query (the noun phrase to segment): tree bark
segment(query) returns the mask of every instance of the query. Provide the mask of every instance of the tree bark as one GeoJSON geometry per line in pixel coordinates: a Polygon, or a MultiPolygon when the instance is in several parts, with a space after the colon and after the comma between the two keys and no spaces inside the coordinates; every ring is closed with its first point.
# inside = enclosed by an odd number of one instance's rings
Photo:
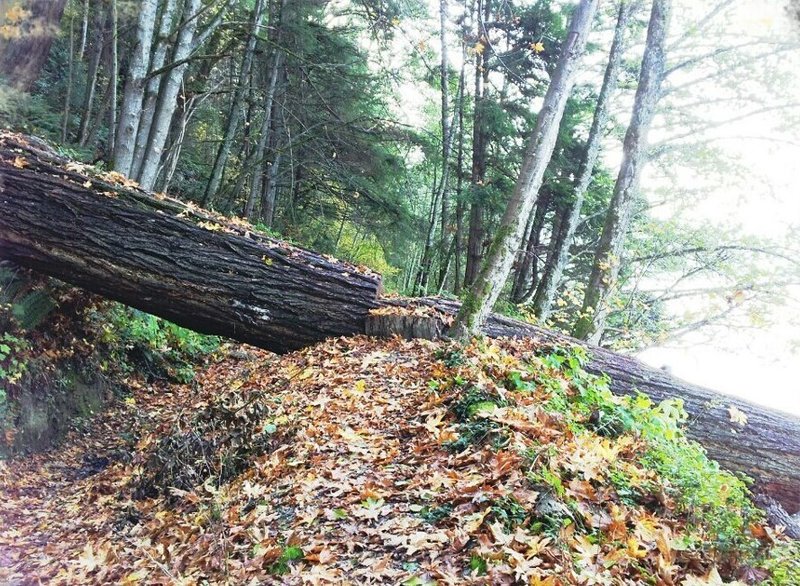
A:
{"type": "Polygon", "coordinates": [[[558,232],[553,234],[554,245],[534,297],[534,312],[542,324],[549,318],[552,306],[563,272],[568,260],[568,255],[578,223],[585,196],[591,183],[595,164],[600,153],[600,144],[608,118],[609,101],[616,88],[619,69],[624,49],[624,38],[627,25],[634,3],[627,0],[622,0],[619,6],[616,26],[602,85],[598,96],[591,127],[572,200],[568,205],[564,218],[564,224],[558,232]]]}
{"type": "MultiPolygon", "coordinates": [[[[224,335],[282,353],[335,336],[365,333],[438,337],[445,329],[444,324],[407,318],[392,320],[368,314],[377,307],[430,306],[446,317],[458,312],[459,303],[441,299],[380,299],[380,277],[322,255],[250,232],[249,228],[169,198],[157,198],[86,173],[91,169],[70,163],[35,139],[0,133],[0,257],[66,281],[201,332],[224,335]]],[[[644,392],[656,402],[673,397],[681,398],[690,417],[689,436],[704,444],[710,456],[732,470],[744,472],[757,480],[756,490],[774,498],[792,513],[800,510],[800,419],[681,381],[666,372],[646,366],[634,358],[590,346],[587,370],[610,375],[612,391],[624,394],[644,392]],[[743,427],[730,421],[731,405],[745,413],[749,422],[743,427]]],[[[491,336],[533,337],[546,346],[579,344],[576,340],[542,328],[493,314],[485,321],[484,332],[491,336]]]]}
{"type": "Polygon", "coordinates": [[[177,0],[166,0],[161,12],[159,27],[154,49],[149,67],[150,73],[146,86],[142,111],[137,132],[132,165],[130,174],[132,178],[140,180],[140,176],[158,100],[161,85],[164,74],[153,74],[164,66],[169,47],[172,43],[171,35],[173,31],[177,8],[177,0]]]}
{"type": "Polygon", "coordinates": [[[128,69],[115,139],[115,146],[113,156],[113,166],[116,171],[127,176],[131,174],[137,131],[142,111],[146,77],[150,60],[150,53],[158,4],[157,0],[142,0],[140,8],[135,45],[133,49],[128,69]]]}
{"type": "Polygon", "coordinates": [[[572,330],[576,338],[598,341],[602,335],[609,309],[608,304],[609,298],[616,284],[620,266],[620,256],[629,224],[634,200],[643,168],[647,159],[647,136],[659,97],[665,69],[665,45],[671,5],[671,0],[653,0],[646,44],[634,103],[632,119],[626,133],[623,146],[623,159],[609,206],[600,240],[596,252],[579,319],[572,330]]]}
{"type": "Polygon", "coordinates": [[[500,227],[494,238],[486,261],[469,292],[467,299],[458,314],[451,330],[452,335],[461,338],[477,333],[496,302],[507,279],[521,241],[527,220],[537,200],[545,172],[555,146],[559,127],[597,6],[599,0],[582,0],[575,10],[566,39],[561,49],[559,61],[549,86],[524,158],[520,175],[500,223],[500,227]]]}
{"type": "Polygon", "coordinates": [[[251,232],[248,228],[166,198],[159,199],[138,190],[126,189],[100,177],[89,176],[33,139],[18,140],[5,135],[0,143],[0,256],[200,332],[230,336],[278,352],[300,348],[328,337],[363,333],[367,312],[378,305],[380,276],[334,259],[251,232]]]}
{"type": "Polygon", "coordinates": [[[186,60],[193,49],[193,43],[197,26],[198,14],[202,7],[202,0],[185,0],[182,22],[173,55],[173,61],[181,64],[171,68],[160,85],[158,100],[142,160],[138,180],[144,189],[151,190],[155,185],[173,118],[177,105],[179,91],[183,81],[188,64],[186,60]]]}

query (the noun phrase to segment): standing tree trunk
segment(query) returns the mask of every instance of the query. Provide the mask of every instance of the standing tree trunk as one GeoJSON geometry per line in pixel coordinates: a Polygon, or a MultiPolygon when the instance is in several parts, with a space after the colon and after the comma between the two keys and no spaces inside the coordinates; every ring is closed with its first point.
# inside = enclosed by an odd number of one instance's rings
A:
{"type": "Polygon", "coordinates": [[[26,0],[22,3],[24,20],[20,22],[9,22],[6,18],[6,10],[10,7],[10,3],[0,2],[0,16],[4,17],[0,24],[11,27],[20,33],[8,36],[0,35],[0,76],[11,86],[21,91],[29,92],[38,77],[49,55],[52,42],[59,32],[59,25],[68,0],[26,0]]]}
{"type": "Polygon", "coordinates": [[[142,109],[142,102],[144,94],[144,86],[150,60],[150,52],[157,11],[158,0],[142,0],[140,8],[135,45],[132,50],[120,112],[118,127],[116,133],[113,158],[113,166],[116,171],[124,175],[129,176],[131,172],[137,131],[142,109]]]}
{"type": "MultiPolygon", "coordinates": [[[[483,243],[485,235],[484,224],[484,205],[482,192],[485,180],[487,136],[484,126],[484,101],[489,72],[486,66],[485,49],[476,53],[475,68],[472,160],[471,183],[471,201],[467,245],[467,252],[464,282],[465,287],[471,287],[479,271],[483,255],[483,243]]],[[[477,36],[484,48],[488,42],[484,35],[484,22],[490,14],[490,0],[478,0],[476,13],[477,19],[477,36]]]]}
{"type": "Polygon", "coordinates": [[[553,246],[541,280],[535,294],[533,304],[535,314],[542,324],[549,318],[553,302],[567,261],[569,252],[579,220],[584,199],[592,179],[593,172],[600,150],[600,144],[608,118],[608,108],[610,99],[616,88],[619,68],[624,50],[624,36],[634,3],[627,0],[621,0],[612,44],[603,81],[596,105],[584,156],[580,168],[572,201],[568,204],[563,217],[563,223],[558,231],[553,230],[553,246]]]}
{"type": "Polygon", "coordinates": [[[534,205],[556,142],[559,127],[597,6],[598,0],[582,0],[574,12],[567,37],[562,47],[558,63],[546,95],[524,158],[520,175],[491,246],[487,260],[457,315],[451,330],[453,336],[462,339],[478,332],[498,297],[508,276],[521,241],[527,220],[534,205]]]}
{"type": "Polygon", "coordinates": [[[68,135],[70,114],[72,95],[72,89],[74,77],[74,15],[70,19],[69,47],[68,52],[68,72],[67,76],[61,134],[61,142],[66,144],[68,135]]]}
{"type": "Polygon", "coordinates": [[[260,25],[265,4],[264,0],[256,0],[256,4],[253,10],[253,17],[239,75],[239,80],[236,87],[231,108],[222,142],[217,153],[203,199],[203,206],[212,207],[222,181],[223,175],[242,113],[247,82],[251,68],[260,25]]]}
{"type": "Polygon", "coordinates": [[[198,14],[202,7],[201,0],[185,0],[182,20],[173,56],[173,63],[179,64],[171,68],[161,84],[158,102],[148,138],[146,151],[143,156],[141,169],[138,179],[143,188],[150,190],[154,187],[158,174],[159,167],[166,144],[175,111],[177,107],[178,94],[188,66],[187,60],[196,45],[194,45],[198,14]]]}
{"type": "Polygon", "coordinates": [[[447,47],[446,29],[448,18],[448,0],[440,0],[440,42],[441,50],[440,73],[441,97],[441,127],[443,140],[442,147],[442,179],[440,188],[441,200],[439,256],[440,262],[440,283],[446,278],[447,266],[448,248],[450,244],[449,233],[449,210],[448,187],[450,167],[449,165],[456,120],[454,111],[452,124],[448,118],[449,114],[449,63],[447,47]]]}
{"type": "Polygon", "coordinates": [[[137,132],[131,174],[132,178],[139,180],[154,118],[161,85],[164,74],[154,74],[164,66],[164,65],[171,42],[171,35],[175,19],[177,7],[177,0],[167,0],[162,10],[158,33],[149,69],[150,73],[145,92],[144,102],[137,132]]]}
{"type": "Polygon", "coordinates": [[[573,328],[573,335],[579,339],[598,340],[603,332],[608,311],[609,296],[615,286],[619,271],[619,258],[627,231],[642,169],[646,163],[647,149],[647,136],[655,111],[665,70],[665,45],[671,0],[654,0],[652,7],[646,43],[633,110],[633,115],[624,140],[623,158],[594,260],[579,319],[573,328]]]}
{"type": "Polygon", "coordinates": [[[118,78],[119,74],[118,45],[118,19],[117,0],[111,0],[110,6],[112,26],[111,53],[110,57],[111,63],[109,84],[110,96],[108,139],[106,147],[106,158],[110,163],[113,159],[113,155],[116,147],[117,111],[118,78]]]}
{"type": "Polygon", "coordinates": [[[272,130],[274,123],[275,96],[280,69],[282,62],[283,54],[277,47],[269,60],[268,75],[268,85],[265,92],[263,108],[264,112],[254,159],[253,172],[251,180],[248,198],[244,210],[244,216],[252,220],[255,204],[262,194],[266,151],[272,139],[272,130]]]}
{"type": "Polygon", "coordinates": [[[79,145],[82,147],[86,145],[88,140],[92,114],[93,105],[97,87],[99,69],[104,47],[105,30],[104,23],[106,18],[102,11],[98,10],[95,20],[94,28],[96,37],[93,42],[91,59],[87,75],[88,79],[88,87],[86,90],[81,115],[81,119],[79,135],[79,145]]]}
{"type": "MultiPolygon", "coordinates": [[[[462,59],[459,80],[459,89],[457,110],[458,138],[458,146],[456,160],[456,191],[454,249],[454,267],[453,292],[458,296],[462,291],[462,261],[464,244],[463,233],[463,224],[465,207],[463,194],[464,164],[464,139],[465,135],[464,120],[464,112],[466,85],[466,74],[467,52],[466,43],[462,40],[462,59]]],[[[440,287],[444,285],[444,280],[440,287]]]]}
{"type": "Polygon", "coordinates": [[[457,174],[455,222],[454,247],[454,269],[453,292],[457,295],[461,294],[462,286],[462,262],[464,242],[463,241],[463,223],[464,213],[463,190],[463,155],[464,151],[463,106],[463,97],[459,107],[459,142],[457,158],[457,174]]]}
{"type": "Polygon", "coordinates": [[[538,197],[533,216],[530,220],[530,228],[527,235],[522,241],[524,246],[517,258],[517,269],[514,276],[511,294],[511,301],[518,304],[527,302],[531,289],[535,287],[539,269],[539,255],[541,243],[541,235],[544,228],[546,216],[553,198],[552,192],[546,192],[538,197]]]}

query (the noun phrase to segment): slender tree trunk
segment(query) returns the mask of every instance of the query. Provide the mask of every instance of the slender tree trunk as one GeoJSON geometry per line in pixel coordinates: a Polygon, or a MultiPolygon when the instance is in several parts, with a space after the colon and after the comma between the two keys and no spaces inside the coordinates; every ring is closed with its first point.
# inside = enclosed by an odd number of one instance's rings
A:
{"type": "Polygon", "coordinates": [[[111,102],[111,89],[110,85],[113,80],[109,75],[109,81],[106,86],[100,105],[97,110],[94,120],[91,124],[83,145],[95,143],[98,133],[104,122],[107,119],[111,102]]]}
{"type": "Polygon", "coordinates": [[[537,280],[539,269],[538,261],[541,244],[541,235],[544,228],[546,216],[552,201],[552,193],[548,192],[539,197],[533,214],[527,239],[523,239],[525,246],[518,259],[518,267],[515,273],[511,296],[512,301],[517,304],[526,302],[526,294],[534,287],[537,280]]]}
{"type": "Polygon", "coordinates": [[[157,0],[141,0],[135,46],[133,47],[126,79],[115,142],[113,160],[114,169],[124,175],[129,176],[131,172],[137,131],[140,117],[142,113],[142,102],[145,88],[144,86],[150,59],[150,54],[158,4],[157,0]]]}
{"type": "Polygon", "coordinates": [[[450,333],[461,340],[478,332],[498,297],[508,276],[521,241],[527,220],[534,205],[556,142],[559,127],[597,6],[598,0],[581,0],[573,15],[567,37],[562,47],[558,63],[546,95],[524,158],[520,175],[501,221],[500,227],[492,243],[487,259],[458,314],[450,333]]]}
{"type": "Polygon", "coordinates": [[[92,111],[97,87],[98,77],[103,50],[105,32],[104,27],[105,16],[98,10],[94,28],[96,37],[93,43],[91,59],[87,76],[88,78],[88,87],[85,93],[84,101],[82,110],[79,137],[79,143],[81,147],[85,146],[87,143],[92,115],[92,111]]]}
{"type": "Polygon", "coordinates": [[[484,112],[485,89],[488,82],[488,67],[486,67],[485,53],[488,42],[485,37],[483,24],[490,14],[490,0],[478,0],[477,11],[477,36],[484,47],[483,51],[476,52],[475,68],[472,161],[471,188],[472,201],[470,212],[464,285],[468,288],[472,286],[479,271],[483,256],[483,248],[485,235],[484,224],[484,205],[482,192],[486,173],[486,156],[487,138],[483,120],[484,112]]]}
{"type": "Polygon", "coordinates": [[[194,47],[194,39],[197,23],[197,14],[202,8],[202,0],[185,0],[182,20],[173,56],[173,63],[181,63],[169,70],[161,83],[158,102],[153,121],[150,127],[149,137],[146,150],[143,157],[139,181],[143,188],[148,190],[152,189],[155,184],[175,111],[177,107],[178,96],[188,65],[187,60],[194,47]]]}
{"type": "Polygon", "coordinates": [[[459,79],[460,90],[457,109],[458,113],[458,142],[456,166],[457,177],[456,182],[455,230],[454,239],[454,268],[453,291],[456,295],[460,295],[462,288],[462,261],[464,249],[463,229],[464,209],[463,181],[464,177],[464,139],[465,135],[464,118],[464,110],[466,86],[466,45],[462,42],[462,64],[459,79]]]}
{"type": "Polygon", "coordinates": [[[549,318],[552,306],[563,272],[568,260],[569,252],[579,220],[584,199],[592,180],[593,171],[600,151],[600,145],[608,118],[609,102],[616,88],[620,65],[624,49],[624,38],[629,18],[634,6],[634,2],[622,0],[619,6],[614,36],[600,92],[598,98],[591,127],[572,200],[565,211],[564,222],[560,230],[553,235],[554,245],[541,280],[535,294],[533,303],[535,316],[543,323],[549,318]]]}
{"type": "Polygon", "coordinates": [[[110,102],[109,121],[108,138],[106,150],[106,157],[109,162],[113,161],[113,154],[116,148],[117,111],[119,66],[118,53],[118,19],[117,0],[111,0],[110,6],[112,23],[111,66],[109,85],[110,91],[110,102]]]}
{"type": "Polygon", "coordinates": [[[263,107],[264,112],[254,159],[254,167],[247,201],[243,215],[250,220],[253,216],[255,202],[262,196],[266,150],[272,139],[272,129],[274,122],[275,97],[280,68],[282,64],[283,53],[277,48],[273,53],[268,70],[268,84],[264,98],[263,107]]]}
{"type": "Polygon", "coordinates": [[[186,133],[188,129],[189,122],[196,108],[196,104],[198,100],[197,96],[193,96],[188,99],[184,94],[179,97],[178,117],[175,126],[175,137],[170,146],[164,159],[163,165],[165,170],[161,185],[161,192],[168,192],[172,180],[177,167],[186,133]]]}
{"type": "Polygon", "coordinates": [[[90,4],[91,0],[84,0],[83,6],[82,17],[81,39],[80,48],[78,54],[78,61],[82,61],[83,59],[87,43],[89,23],[90,4]]]}
{"type": "Polygon", "coordinates": [[[68,55],[68,74],[66,84],[64,107],[61,134],[61,142],[66,144],[68,133],[72,94],[72,90],[74,75],[74,15],[70,20],[69,52],[68,55]]]}
{"type": "Polygon", "coordinates": [[[646,163],[647,136],[659,97],[665,69],[665,45],[671,0],[653,0],[647,38],[631,120],[623,143],[623,158],[596,253],[580,316],[573,330],[573,335],[579,339],[598,340],[602,335],[607,317],[609,296],[616,285],[619,269],[619,258],[627,231],[642,169],[646,163]]]}
{"type": "Polygon", "coordinates": [[[544,276],[553,271],[554,269],[553,265],[556,260],[556,252],[563,244],[566,230],[567,216],[570,210],[570,205],[560,200],[555,206],[553,219],[551,223],[551,235],[547,246],[546,259],[541,272],[543,277],[537,282],[532,282],[528,288],[521,294],[522,303],[530,303],[533,299],[535,302],[535,295],[542,290],[543,280],[544,276]]]}
{"type": "Polygon", "coordinates": [[[264,9],[265,0],[257,0],[253,12],[252,21],[239,75],[239,81],[236,87],[231,108],[222,142],[216,155],[211,174],[203,199],[203,206],[212,207],[221,184],[225,168],[242,113],[246,86],[252,64],[258,33],[264,9]]]}
{"type": "Polygon", "coordinates": [[[149,69],[150,75],[146,85],[144,101],[138,127],[131,171],[131,177],[140,180],[143,162],[149,141],[151,128],[155,115],[158,101],[162,78],[170,73],[153,75],[153,72],[160,70],[164,66],[168,50],[172,42],[171,35],[174,25],[177,9],[177,0],[166,0],[161,13],[159,28],[149,69]]]}
{"type": "Polygon", "coordinates": [[[53,41],[60,32],[60,23],[68,0],[24,0],[21,4],[24,9],[25,19],[20,23],[14,23],[21,33],[7,38],[0,37],[0,76],[11,86],[21,91],[29,92],[38,78],[44,65],[48,58],[53,41]]]}
{"type": "Polygon", "coordinates": [[[449,210],[448,189],[451,153],[455,120],[451,123],[449,119],[449,67],[447,35],[448,9],[448,0],[440,0],[440,43],[441,51],[440,70],[441,104],[442,156],[442,177],[440,189],[441,194],[440,235],[439,251],[440,265],[440,284],[444,277],[447,261],[447,253],[450,241],[449,234],[449,210]]]}

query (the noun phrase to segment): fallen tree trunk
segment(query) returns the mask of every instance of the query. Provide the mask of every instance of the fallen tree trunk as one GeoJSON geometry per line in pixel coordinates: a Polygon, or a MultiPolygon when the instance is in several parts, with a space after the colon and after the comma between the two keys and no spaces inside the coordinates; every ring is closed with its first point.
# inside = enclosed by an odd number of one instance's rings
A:
{"type": "MultiPolygon", "coordinates": [[[[300,348],[328,337],[363,333],[438,337],[443,331],[440,318],[368,316],[371,309],[389,306],[430,306],[445,315],[457,312],[458,303],[439,299],[380,299],[380,277],[370,271],[251,232],[250,227],[165,197],[153,196],[136,189],[118,174],[100,175],[59,157],[36,139],[0,134],[0,256],[204,333],[220,334],[278,352],[300,348]]],[[[682,398],[690,418],[689,434],[705,446],[710,456],[732,470],[744,472],[758,480],[757,490],[774,498],[792,513],[800,510],[800,419],[792,416],[692,385],[630,357],[591,347],[588,371],[608,373],[613,391],[630,394],[637,389],[657,401],[673,397],[682,398]],[[749,418],[745,426],[731,422],[730,406],[741,411],[749,418]]],[[[551,346],[579,343],[565,335],[493,314],[484,328],[489,336],[532,336],[551,346]]]]}
{"type": "Polygon", "coordinates": [[[4,134],[0,139],[0,254],[4,258],[203,333],[223,335],[279,352],[300,348],[328,337],[362,333],[365,316],[376,304],[381,276],[364,269],[253,232],[245,223],[238,224],[170,198],[153,196],[133,188],[134,184],[118,174],[93,175],[92,169],[64,160],[35,139],[4,134]]]}

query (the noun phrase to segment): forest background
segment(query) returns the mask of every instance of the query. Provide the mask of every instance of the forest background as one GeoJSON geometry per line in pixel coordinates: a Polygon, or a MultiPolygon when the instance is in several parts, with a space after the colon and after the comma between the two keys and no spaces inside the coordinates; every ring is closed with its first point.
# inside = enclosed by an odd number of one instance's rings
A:
{"type": "MultiPolygon", "coordinates": [[[[357,2],[346,0],[38,0],[2,3],[3,75],[8,83],[0,97],[3,126],[58,142],[65,154],[119,172],[144,187],[248,219],[263,230],[382,272],[388,290],[403,294],[463,295],[484,259],[515,181],[574,7],[572,2],[472,0],[357,2]]],[[[647,160],[624,232],[619,274],[605,302],[606,317],[593,340],[631,353],[688,379],[800,414],[800,253],[798,185],[800,91],[797,23],[786,1],[727,0],[705,3],[673,2],[664,81],[650,135],[647,160]]],[[[497,310],[569,332],[575,331],[608,213],[638,81],[649,15],[649,2],[601,2],[577,84],[571,94],[555,150],[513,270],[497,310]],[[616,30],[619,62],[607,99],[608,118],[593,126],[616,30]],[[601,147],[597,164],[586,164],[593,137],[601,147]]]]}

